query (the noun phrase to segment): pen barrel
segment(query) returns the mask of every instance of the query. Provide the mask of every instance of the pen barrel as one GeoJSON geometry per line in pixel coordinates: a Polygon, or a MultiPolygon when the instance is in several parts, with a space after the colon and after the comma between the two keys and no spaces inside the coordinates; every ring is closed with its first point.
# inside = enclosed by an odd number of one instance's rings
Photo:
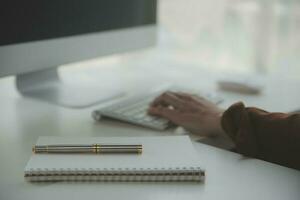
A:
{"type": "Polygon", "coordinates": [[[96,153],[96,152],[92,145],[39,145],[41,146],[36,146],[33,148],[33,152],[36,153],[96,153]]]}
{"type": "Polygon", "coordinates": [[[95,144],[91,145],[37,145],[33,147],[33,152],[36,153],[97,153],[101,154],[110,153],[116,153],[120,154],[125,153],[142,153],[142,145],[108,145],[95,144]]]}
{"type": "Polygon", "coordinates": [[[97,145],[97,153],[129,153],[142,153],[142,145],[97,145]]]}

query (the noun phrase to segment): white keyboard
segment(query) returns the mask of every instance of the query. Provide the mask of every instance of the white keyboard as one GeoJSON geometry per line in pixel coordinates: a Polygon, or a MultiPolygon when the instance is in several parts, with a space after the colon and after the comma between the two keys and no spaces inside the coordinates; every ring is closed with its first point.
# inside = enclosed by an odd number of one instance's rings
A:
{"type": "MultiPolygon", "coordinates": [[[[107,117],[113,119],[119,120],[130,123],[158,130],[164,130],[172,125],[168,120],[161,118],[153,116],[148,115],[147,112],[149,105],[160,93],[156,93],[146,97],[138,98],[132,98],[124,100],[108,106],[99,110],[95,110],[92,114],[93,118],[97,121],[100,121],[102,117],[107,117]]],[[[211,94],[200,95],[216,104],[220,104],[223,100],[219,96],[211,94]]]]}

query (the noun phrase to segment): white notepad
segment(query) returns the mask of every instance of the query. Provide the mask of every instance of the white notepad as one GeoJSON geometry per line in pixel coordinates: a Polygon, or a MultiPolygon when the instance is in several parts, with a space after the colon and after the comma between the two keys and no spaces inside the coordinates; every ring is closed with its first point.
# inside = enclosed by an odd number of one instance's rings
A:
{"type": "Polygon", "coordinates": [[[31,181],[191,181],[200,182],[204,180],[204,171],[201,169],[199,159],[193,146],[188,136],[163,136],[159,137],[40,137],[36,145],[67,144],[92,144],[96,143],[121,144],[143,144],[143,154],[33,154],[26,166],[24,174],[26,180],[31,181]]]}

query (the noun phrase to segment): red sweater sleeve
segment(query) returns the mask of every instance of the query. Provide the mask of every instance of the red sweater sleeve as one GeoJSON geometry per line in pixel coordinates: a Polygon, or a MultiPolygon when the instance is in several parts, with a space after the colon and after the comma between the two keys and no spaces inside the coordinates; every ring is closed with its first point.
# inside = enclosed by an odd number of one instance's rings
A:
{"type": "Polygon", "coordinates": [[[235,143],[237,152],[250,157],[253,157],[293,168],[300,170],[300,114],[269,113],[269,112],[256,108],[250,107],[245,107],[243,103],[239,102],[239,103],[234,104],[224,112],[221,123],[224,130],[233,141],[235,143]]]}

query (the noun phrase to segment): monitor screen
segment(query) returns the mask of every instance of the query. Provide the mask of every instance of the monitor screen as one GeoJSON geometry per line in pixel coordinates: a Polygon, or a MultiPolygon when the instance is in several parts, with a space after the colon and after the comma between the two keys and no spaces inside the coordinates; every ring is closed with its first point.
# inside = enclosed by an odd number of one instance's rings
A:
{"type": "Polygon", "coordinates": [[[1,1],[0,12],[0,22],[1,26],[0,37],[0,45],[6,45],[63,37],[85,34],[96,32],[130,27],[156,23],[156,0],[52,0],[48,1],[38,0],[27,0],[23,1],[17,0],[5,0],[1,1]]]}

